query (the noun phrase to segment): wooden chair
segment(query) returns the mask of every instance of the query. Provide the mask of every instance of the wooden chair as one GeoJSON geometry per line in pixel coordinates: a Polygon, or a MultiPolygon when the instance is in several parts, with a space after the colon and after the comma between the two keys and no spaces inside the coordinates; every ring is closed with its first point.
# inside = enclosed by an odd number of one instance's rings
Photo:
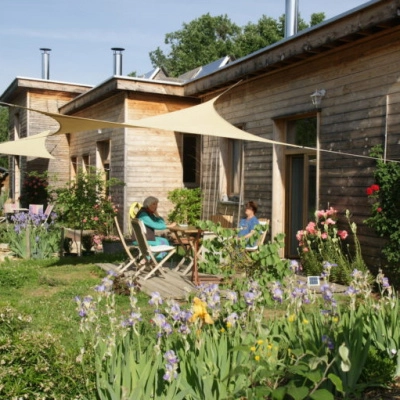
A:
{"type": "Polygon", "coordinates": [[[256,244],[253,246],[246,246],[246,251],[251,252],[257,251],[260,245],[264,244],[265,239],[269,229],[270,220],[265,218],[259,218],[260,225],[266,226],[265,227],[259,237],[256,244]]]}
{"type": "Polygon", "coordinates": [[[128,246],[125,240],[124,236],[120,227],[118,221],[117,217],[114,217],[114,221],[117,231],[118,235],[120,239],[126,254],[128,256],[128,260],[121,264],[117,267],[117,272],[121,274],[125,272],[129,267],[133,265],[136,267],[137,271],[139,270],[139,266],[137,258],[137,256],[131,253],[135,249],[137,253],[139,251],[138,250],[137,246],[128,246]]]}
{"type": "Polygon", "coordinates": [[[43,205],[41,204],[29,204],[29,213],[32,214],[37,214],[35,215],[43,214],[43,205]]]}
{"type": "Polygon", "coordinates": [[[232,228],[233,226],[233,215],[229,215],[217,214],[218,215],[213,215],[209,218],[212,222],[217,224],[218,223],[224,228],[232,228]]]}
{"type": "Polygon", "coordinates": [[[47,222],[54,208],[54,205],[50,204],[48,204],[43,214],[44,218],[45,218],[42,224],[43,225],[45,225],[47,222]]]}
{"type": "Polygon", "coordinates": [[[141,220],[135,217],[132,221],[132,227],[138,246],[140,254],[139,259],[139,267],[134,277],[138,276],[143,270],[148,269],[149,271],[147,275],[143,279],[145,280],[157,272],[159,272],[163,275],[165,275],[163,268],[164,263],[176,252],[176,247],[167,245],[163,245],[153,246],[149,245],[145,236],[146,230],[145,226],[141,220]],[[164,252],[167,254],[159,261],[156,259],[156,255],[164,252]]]}

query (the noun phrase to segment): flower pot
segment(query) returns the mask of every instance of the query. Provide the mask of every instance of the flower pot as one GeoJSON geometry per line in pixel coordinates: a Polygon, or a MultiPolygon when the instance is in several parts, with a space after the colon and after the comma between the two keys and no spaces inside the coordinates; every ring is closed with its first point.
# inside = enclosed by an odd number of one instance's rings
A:
{"type": "Polygon", "coordinates": [[[110,254],[116,253],[120,253],[124,251],[124,250],[123,246],[121,242],[103,242],[102,245],[103,249],[103,253],[110,254]]]}

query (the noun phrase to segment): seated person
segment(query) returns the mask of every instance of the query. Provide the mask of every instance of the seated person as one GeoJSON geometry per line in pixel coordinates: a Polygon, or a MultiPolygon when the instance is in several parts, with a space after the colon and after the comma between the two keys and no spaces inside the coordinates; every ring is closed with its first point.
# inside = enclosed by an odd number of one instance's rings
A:
{"type": "Polygon", "coordinates": [[[249,242],[249,240],[254,233],[255,226],[259,224],[259,221],[255,215],[257,211],[257,205],[254,201],[250,201],[245,204],[245,212],[246,218],[241,219],[239,223],[239,231],[238,236],[241,238],[246,240],[246,244],[252,245],[249,242]]]}
{"type": "MultiPolygon", "coordinates": [[[[171,226],[175,225],[175,223],[167,226],[163,218],[158,214],[157,209],[159,201],[156,197],[149,196],[145,199],[141,208],[136,215],[136,218],[140,219],[146,227],[146,238],[150,246],[163,245],[170,245],[167,239],[156,235],[154,230],[164,230],[171,226]]],[[[165,253],[159,253],[156,258],[161,259],[167,254],[165,253]]]]}

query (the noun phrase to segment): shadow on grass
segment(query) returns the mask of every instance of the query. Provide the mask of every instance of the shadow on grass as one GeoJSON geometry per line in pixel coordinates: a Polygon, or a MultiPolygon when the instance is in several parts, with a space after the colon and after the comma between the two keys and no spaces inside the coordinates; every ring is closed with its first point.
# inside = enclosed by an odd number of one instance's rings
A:
{"type": "Polygon", "coordinates": [[[70,265],[82,265],[104,263],[113,263],[118,264],[125,261],[125,257],[124,253],[107,254],[99,253],[97,254],[81,256],[73,255],[65,256],[58,258],[49,259],[45,266],[48,267],[52,267],[70,265]]]}

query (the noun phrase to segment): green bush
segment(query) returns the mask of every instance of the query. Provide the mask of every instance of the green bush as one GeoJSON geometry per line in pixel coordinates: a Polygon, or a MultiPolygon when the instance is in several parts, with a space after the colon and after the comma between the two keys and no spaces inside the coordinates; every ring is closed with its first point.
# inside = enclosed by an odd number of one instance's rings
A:
{"type": "Polygon", "coordinates": [[[371,202],[371,216],[364,222],[374,229],[379,236],[387,240],[382,251],[388,262],[392,270],[391,274],[394,278],[400,271],[400,254],[399,250],[400,234],[400,164],[396,162],[385,161],[383,158],[383,151],[381,146],[376,146],[371,150],[370,155],[377,158],[374,176],[376,183],[366,188],[366,193],[371,202]]]}
{"type": "Polygon", "coordinates": [[[191,225],[195,225],[201,216],[201,188],[190,189],[184,188],[182,189],[175,189],[169,192],[168,193],[168,199],[174,204],[174,208],[168,215],[168,220],[171,222],[183,223],[191,225]]]}

